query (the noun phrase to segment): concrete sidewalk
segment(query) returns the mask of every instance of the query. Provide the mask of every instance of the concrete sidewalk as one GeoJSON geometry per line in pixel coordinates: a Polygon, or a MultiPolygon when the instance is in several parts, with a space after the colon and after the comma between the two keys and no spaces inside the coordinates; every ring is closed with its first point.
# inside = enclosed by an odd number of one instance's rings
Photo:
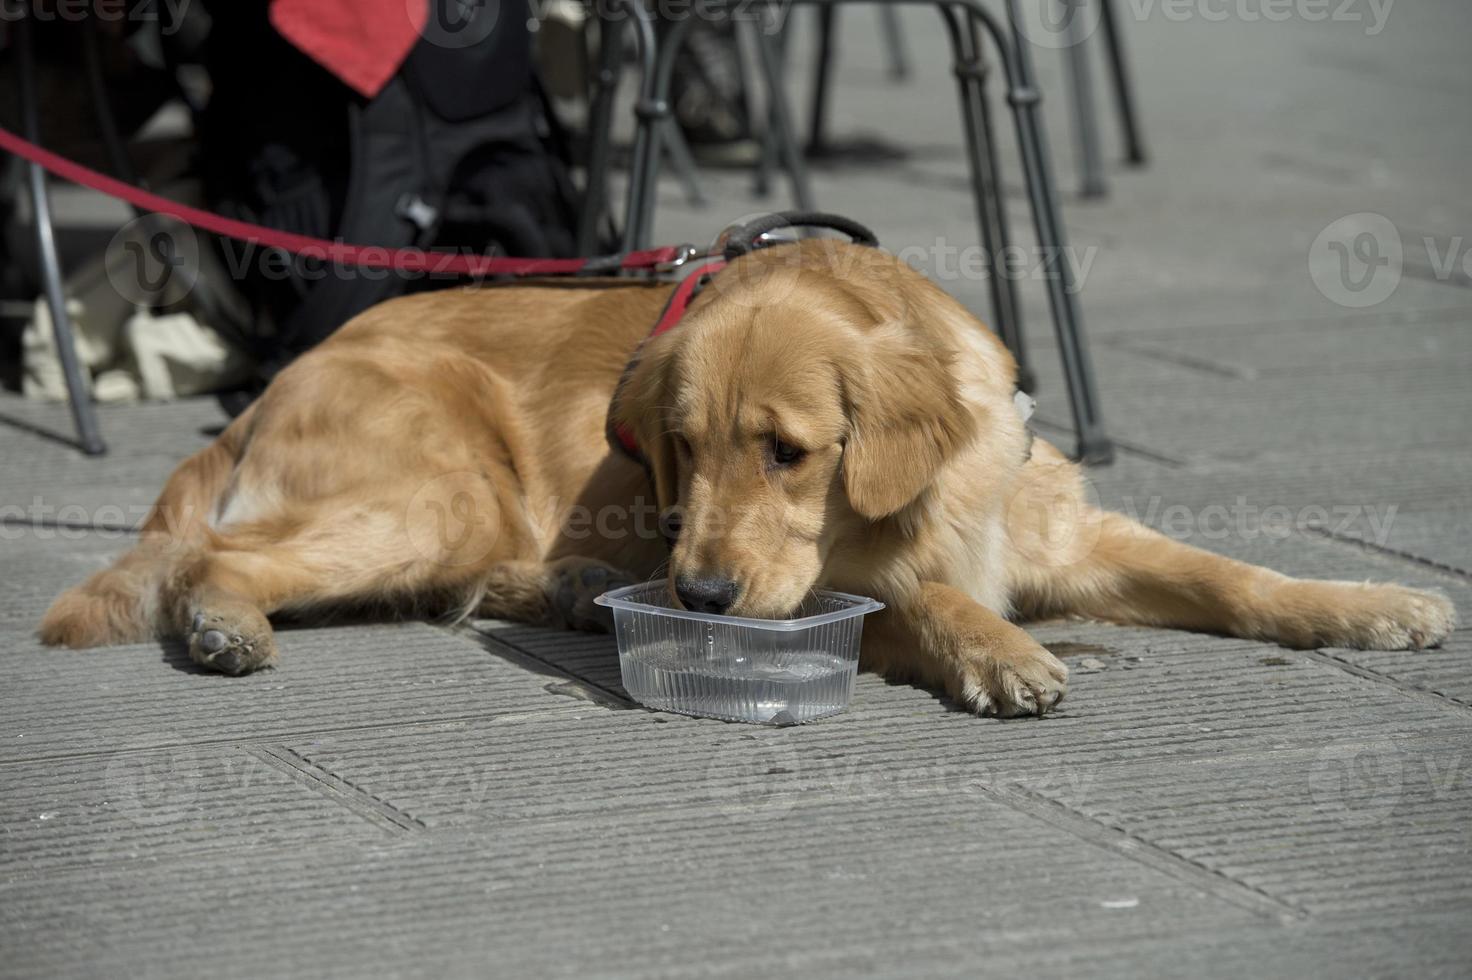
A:
{"type": "MultiPolygon", "coordinates": [[[[481,621],[455,631],[419,624],[283,630],[281,668],[239,679],[195,672],[177,646],[153,643],[84,653],[42,650],[31,633],[49,598],[119,553],[168,472],[225,421],[211,401],[103,409],[111,456],[88,461],[69,448],[67,410],[3,397],[0,415],[0,975],[434,975],[692,977],[903,975],[1469,975],[1472,951],[1472,630],[1427,653],[1302,652],[1200,635],[1057,621],[1035,631],[1073,670],[1069,701],[1044,722],[974,719],[925,692],[862,675],[850,711],[810,726],[773,730],[645,712],[623,694],[612,640],[481,621]]],[[[1126,18],[1154,159],[1147,172],[1114,171],[1107,202],[1067,202],[1076,259],[1089,262],[1083,299],[1109,424],[1123,448],[1117,465],[1091,474],[1100,499],[1192,543],[1301,576],[1391,580],[1442,589],[1472,616],[1472,282],[1466,274],[1472,122],[1466,117],[1472,11],[1456,0],[1394,6],[1378,34],[1355,22],[1126,18]],[[1331,245],[1375,228],[1361,212],[1387,217],[1401,245],[1400,265],[1338,270],[1331,245]],[[1398,273],[1393,294],[1360,308],[1365,294],[1398,273]]],[[[870,129],[910,151],[902,160],[818,171],[819,204],[872,223],[892,250],[910,247],[949,289],[985,313],[986,281],[957,271],[975,236],[941,34],[925,10],[905,12],[917,77],[902,87],[886,81],[868,17],[847,17],[833,128],[839,136],[870,129]]],[[[658,240],[706,240],[724,221],[774,205],[751,197],[748,173],[705,173],[717,206],[698,212],[663,185],[658,240]]],[[[1038,431],[1067,445],[1068,418],[1040,282],[1022,283],[1042,389],[1038,431]]],[[[1067,130],[1055,128],[1055,151],[1069,189],[1067,130]]],[[[1039,51],[1053,94],[1058,59],[1039,51]]],[[[1018,188],[1013,225],[1028,221],[1018,188]]]]}

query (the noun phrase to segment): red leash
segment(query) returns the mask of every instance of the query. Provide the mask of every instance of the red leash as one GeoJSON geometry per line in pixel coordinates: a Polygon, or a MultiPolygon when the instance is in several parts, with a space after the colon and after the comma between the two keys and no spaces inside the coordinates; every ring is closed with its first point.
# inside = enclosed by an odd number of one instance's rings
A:
{"type": "Polygon", "coordinates": [[[633,252],[614,258],[526,258],[481,256],[413,249],[392,249],[343,243],[270,228],[230,218],[161,197],[71,161],[0,127],[0,147],[69,181],[125,201],[142,210],[166,215],[206,231],[341,265],[435,273],[456,273],[479,277],[506,276],[519,277],[569,275],[589,269],[657,271],[680,264],[694,252],[689,246],[670,246],[633,252]]]}

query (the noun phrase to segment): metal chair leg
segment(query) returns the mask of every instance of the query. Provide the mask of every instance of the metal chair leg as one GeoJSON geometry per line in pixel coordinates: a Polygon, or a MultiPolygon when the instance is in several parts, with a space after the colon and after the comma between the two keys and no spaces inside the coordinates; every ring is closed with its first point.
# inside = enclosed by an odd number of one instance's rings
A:
{"type": "MultiPolygon", "coordinates": [[[[57,251],[44,170],[38,164],[28,163],[29,189],[41,268],[58,353],[68,389],[71,410],[80,446],[87,455],[97,456],[106,453],[106,447],[99,433],[93,403],[77,357],[71,323],[67,309],[63,278],[57,251]]],[[[14,39],[17,57],[18,85],[25,137],[33,143],[41,143],[37,87],[29,11],[22,7],[23,13],[15,25],[14,39]]]]}
{"type": "MultiPolygon", "coordinates": [[[[655,192],[661,157],[661,128],[671,113],[667,96],[674,58],[663,59],[664,51],[656,42],[653,15],[641,0],[622,0],[621,5],[629,14],[635,33],[637,55],[641,66],[640,95],[635,107],[636,129],[632,151],[623,245],[625,252],[647,247],[652,226],[655,192]]],[[[683,38],[682,26],[688,27],[691,19],[685,18],[672,24],[670,50],[677,49],[678,39],[683,38]]]]}
{"type": "Polygon", "coordinates": [[[779,164],[780,149],[774,135],[774,128],[771,121],[771,114],[768,112],[766,125],[760,136],[760,143],[757,164],[754,172],[752,188],[754,196],[765,198],[771,193],[772,176],[779,164]]]}
{"type": "Polygon", "coordinates": [[[1101,6],[1101,26],[1106,44],[1108,64],[1125,143],[1127,163],[1138,166],[1143,165],[1149,160],[1138,120],[1133,86],[1117,21],[1114,0],[1097,0],[1101,6]]]}
{"type": "Polygon", "coordinates": [[[676,119],[672,115],[666,118],[661,129],[661,148],[677,178],[683,186],[687,202],[691,207],[703,207],[709,204],[698,178],[696,165],[693,156],[676,119]]]}
{"type": "MultiPolygon", "coordinates": [[[[580,255],[591,255],[599,249],[598,230],[603,220],[608,194],[608,171],[611,152],[611,137],[613,102],[621,75],[622,53],[620,41],[621,21],[606,17],[599,22],[599,63],[595,74],[589,109],[586,185],[577,234],[577,247],[580,255]]],[[[603,10],[601,3],[596,9],[603,10]]]]}
{"type": "Polygon", "coordinates": [[[825,5],[817,9],[817,49],[814,65],[810,108],[807,153],[814,156],[820,155],[826,148],[826,129],[828,101],[835,50],[834,38],[837,18],[837,6],[825,5]]]}
{"type": "MultiPolygon", "coordinates": [[[[1067,260],[1067,246],[1038,105],[1041,99],[1016,0],[1006,0],[1007,27],[996,19],[982,0],[949,0],[949,4],[965,12],[995,42],[1007,80],[1008,92],[1039,245],[1045,264],[1045,276],[1077,434],[1076,456],[1085,463],[1102,464],[1113,460],[1113,447],[1105,432],[1084,336],[1072,268],[1067,260]]],[[[939,7],[947,6],[947,0],[940,0],[939,7]]]]}
{"type": "Polygon", "coordinates": [[[800,210],[810,210],[812,206],[812,195],[803,154],[797,142],[787,101],[780,59],[772,36],[762,31],[754,20],[742,19],[737,22],[738,29],[749,31],[754,37],[766,89],[769,126],[766,139],[774,141],[777,155],[787,173],[791,184],[794,206],[800,210]]]}
{"type": "Polygon", "coordinates": [[[993,324],[1018,366],[1018,386],[1029,393],[1035,390],[1035,381],[1027,360],[1015,280],[1007,272],[1005,262],[1011,243],[989,107],[986,101],[985,83],[989,71],[974,23],[951,8],[942,7],[941,11],[951,42],[980,239],[990,261],[989,286],[993,324]]]}
{"type": "MultiPolygon", "coordinates": [[[[753,195],[764,199],[771,191],[772,176],[780,164],[779,143],[773,138],[774,128],[768,111],[765,129],[761,132],[758,158],[753,179],[753,195]]],[[[790,12],[783,11],[777,15],[781,17],[781,28],[776,36],[776,46],[779,60],[785,76],[788,62],[787,51],[790,35],[788,28],[790,12]]],[[[764,9],[763,16],[772,17],[770,11],[764,9]]],[[[752,118],[756,117],[757,111],[753,109],[752,118]]],[[[748,85],[748,93],[755,87],[748,85]]]]}
{"type": "Polygon", "coordinates": [[[1065,71],[1071,91],[1071,108],[1080,172],[1080,195],[1085,198],[1104,197],[1107,192],[1089,64],[1088,41],[1081,7],[1084,0],[1056,0],[1066,6],[1065,22],[1068,33],[1065,46],[1065,71]]]}
{"type": "Polygon", "coordinates": [[[892,4],[880,2],[879,11],[881,26],[881,39],[884,43],[889,65],[889,76],[896,81],[903,81],[910,76],[910,68],[902,25],[896,8],[892,4]]]}
{"type": "Polygon", "coordinates": [[[1029,191],[1039,247],[1049,268],[1046,280],[1077,436],[1076,456],[1088,465],[1112,462],[1113,446],[1105,432],[1077,300],[1077,288],[1067,254],[1067,244],[1039,108],[1041,97],[1021,23],[1018,0],[1005,0],[1010,30],[1003,29],[978,0],[956,0],[964,5],[996,41],[1009,84],[1008,100],[1011,105],[1029,191]]]}

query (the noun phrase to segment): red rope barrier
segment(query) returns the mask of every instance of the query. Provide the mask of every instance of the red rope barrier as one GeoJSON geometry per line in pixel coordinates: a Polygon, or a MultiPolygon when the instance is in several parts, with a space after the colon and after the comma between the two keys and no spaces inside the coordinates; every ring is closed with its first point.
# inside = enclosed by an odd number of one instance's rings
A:
{"type": "MultiPolygon", "coordinates": [[[[527,258],[482,256],[414,249],[395,249],[344,243],[270,228],[230,218],[161,197],[71,161],[0,127],[0,147],[69,181],[126,202],[144,211],[166,215],[205,231],[343,265],[417,272],[463,274],[473,276],[551,276],[581,273],[589,264],[588,258],[527,258]]],[[[669,246],[621,255],[617,268],[646,270],[680,258],[682,246],[669,246]]]]}

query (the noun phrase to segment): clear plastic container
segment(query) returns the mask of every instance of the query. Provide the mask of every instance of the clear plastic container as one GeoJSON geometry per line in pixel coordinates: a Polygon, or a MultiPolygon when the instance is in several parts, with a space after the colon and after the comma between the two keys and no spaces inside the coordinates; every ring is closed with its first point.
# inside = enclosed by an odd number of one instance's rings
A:
{"type": "Polygon", "coordinates": [[[863,615],[885,608],[878,600],[835,592],[815,591],[798,611],[798,619],[770,620],[696,613],[675,606],[665,582],[651,582],[613,590],[594,601],[613,610],[624,688],[641,704],[655,709],[742,722],[783,725],[807,722],[841,711],[850,702],[859,659],[863,615]]]}

